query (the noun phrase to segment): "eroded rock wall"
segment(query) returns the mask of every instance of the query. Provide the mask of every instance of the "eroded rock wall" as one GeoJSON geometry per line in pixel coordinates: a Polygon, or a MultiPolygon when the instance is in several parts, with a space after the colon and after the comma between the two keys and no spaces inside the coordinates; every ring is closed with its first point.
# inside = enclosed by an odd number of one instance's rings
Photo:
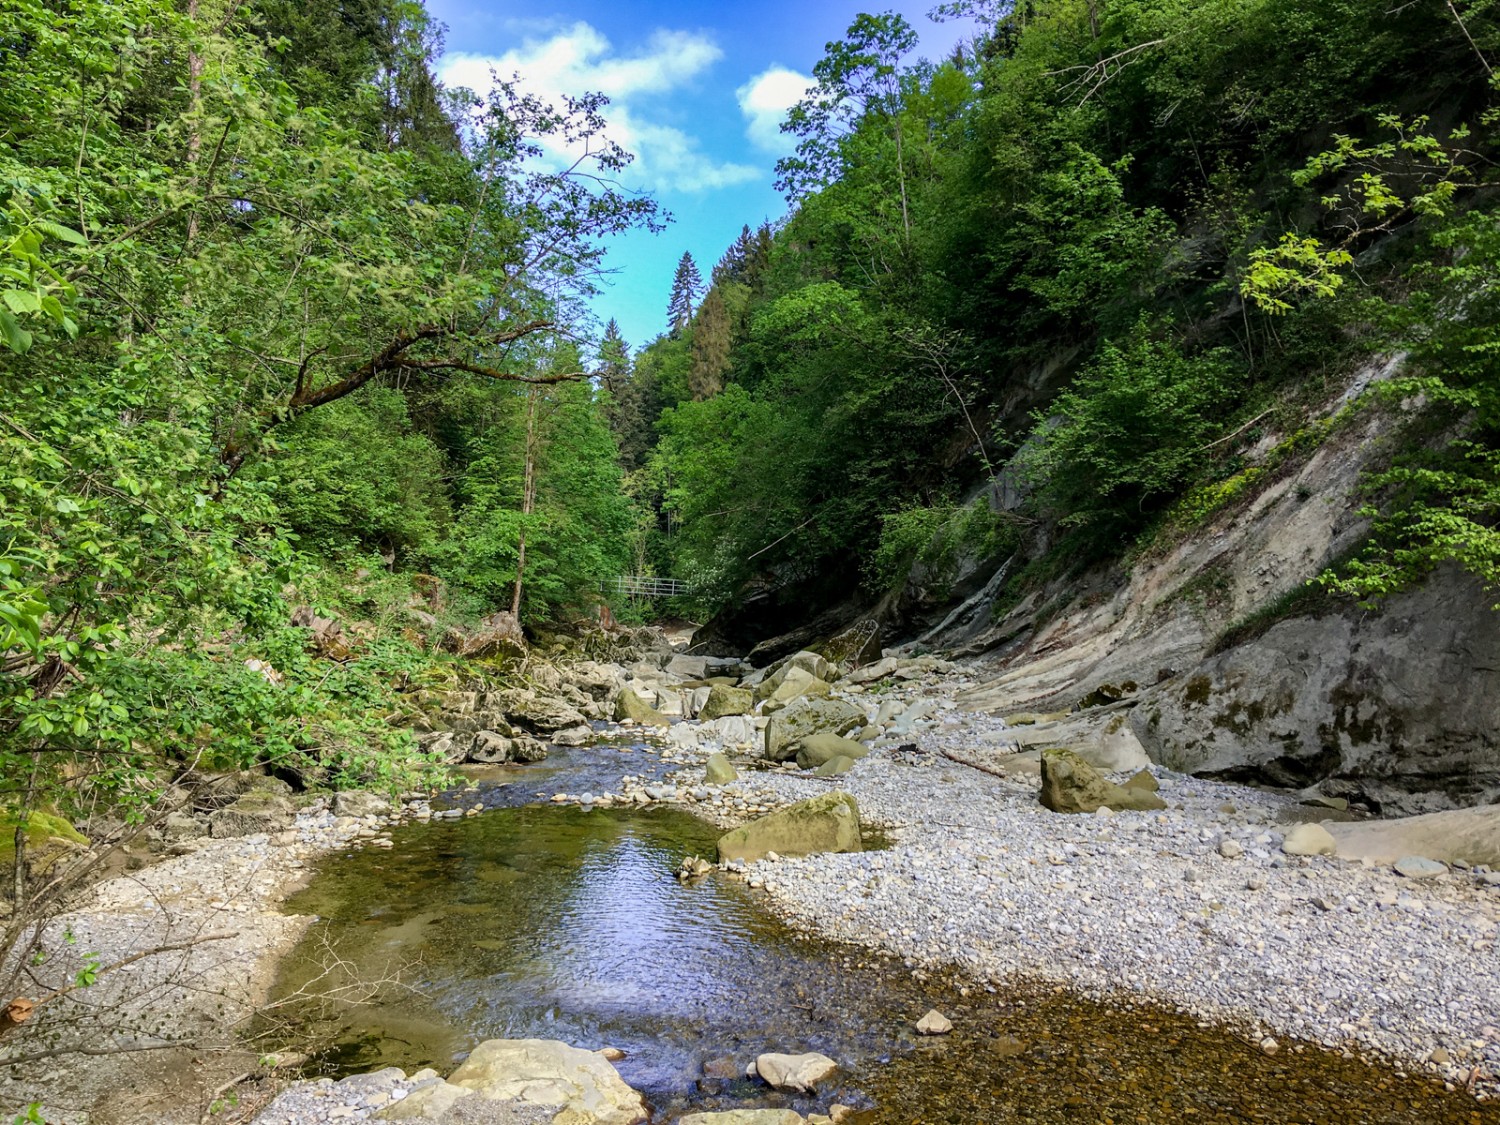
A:
{"type": "Polygon", "coordinates": [[[1283,452],[1292,433],[1269,433],[1245,454],[1248,467],[1261,469],[1243,495],[1190,531],[1170,533],[1130,565],[1037,589],[976,636],[971,626],[931,641],[977,659],[987,679],[960,699],[966,706],[996,712],[1055,712],[1086,703],[1124,701],[1133,728],[1151,758],[1185,771],[1300,786],[1322,782],[1326,793],[1341,787],[1379,807],[1407,811],[1500,799],[1500,619],[1480,584],[1457,571],[1440,571],[1423,586],[1370,611],[1299,596],[1309,581],[1359,544],[1366,530],[1359,487],[1362,475],[1386,456],[1400,420],[1381,410],[1364,409],[1330,424],[1364,387],[1394,371],[1394,360],[1367,366],[1305,423],[1310,431],[1328,435],[1289,456],[1283,452]]]}

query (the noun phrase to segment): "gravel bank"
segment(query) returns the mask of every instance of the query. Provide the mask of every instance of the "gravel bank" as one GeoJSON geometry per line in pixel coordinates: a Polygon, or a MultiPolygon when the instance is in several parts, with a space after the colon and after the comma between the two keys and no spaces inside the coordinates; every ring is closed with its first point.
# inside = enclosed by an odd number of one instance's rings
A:
{"type": "MultiPolygon", "coordinates": [[[[327,1078],[299,1084],[283,1092],[254,1118],[254,1125],[328,1125],[369,1120],[386,1107],[404,1100],[413,1090],[442,1081],[434,1070],[419,1071],[409,1077],[396,1067],[368,1074],[352,1076],[336,1082],[327,1078]]],[[[550,1125],[554,1112],[534,1106],[472,1097],[461,1101],[450,1110],[450,1119],[457,1125],[469,1121],[485,1125],[550,1125]]]]}
{"type": "Polygon", "coordinates": [[[26,1039],[10,1043],[0,1059],[0,1113],[20,1112],[31,1101],[43,1102],[50,1125],[178,1125],[197,1125],[215,1089],[256,1066],[257,1057],[235,1038],[271,986],[280,958],[298,942],[309,920],[282,914],[279,906],[304,878],[308,862],[333,849],[359,844],[381,846],[386,817],[334,817],[325,800],[300,812],[292,829],[277,834],[191,841],[176,846],[186,853],[92,888],[84,905],[50,925],[44,945],[46,960],[33,972],[37,995],[68,984],[91,954],[104,966],[144,951],[177,946],[142,958],[40,1010],[26,1039]],[[35,1055],[81,1044],[97,1054],[35,1055]]]}
{"type": "MultiPolygon", "coordinates": [[[[958,710],[950,697],[963,683],[930,679],[894,694],[936,701],[932,715],[900,740],[919,749],[878,748],[837,783],[857,797],[866,822],[885,827],[894,845],[887,851],[760,862],[746,873],[785,918],[818,935],[894,952],[916,969],[952,966],[991,983],[1017,977],[1059,983],[1099,998],[1129,993],[1232,1025],[1246,1034],[1373,1052],[1491,1094],[1500,1092],[1500,959],[1493,953],[1500,919],[1500,889],[1457,869],[1435,881],[1413,882],[1386,868],[1282,855],[1278,844],[1291,822],[1316,816],[1289,796],[1175,775],[1153,768],[1170,807],[1166,812],[1065,817],[1037,804],[1035,777],[998,778],[942,756],[1006,743],[1002,720],[958,710]]],[[[790,771],[754,772],[690,806],[724,824],[742,820],[746,809],[781,805],[826,791],[829,784],[790,771]]],[[[701,796],[701,773],[683,770],[678,785],[701,796]]],[[[1291,1043],[1266,1042],[1267,1049],[1296,1049],[1291,1043]]]]}

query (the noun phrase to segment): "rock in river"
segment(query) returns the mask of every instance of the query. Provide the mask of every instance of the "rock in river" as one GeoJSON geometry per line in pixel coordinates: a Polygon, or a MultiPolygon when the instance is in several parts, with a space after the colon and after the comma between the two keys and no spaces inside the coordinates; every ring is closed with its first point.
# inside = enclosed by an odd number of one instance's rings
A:
{"type": "Polygon", "coordinates": [[[1126,788],[1108,781],[1072,751],[1064,749],[1047,749],[1042,753],[1040,803],[1048,809],[1062,813],[1092,813],[1104,805],[1115,811],[1165,809],[1167,804],[1153,792],[1138,788],[1126,788]]]}
{"type": "Polygon", "coordinates": [[[819,1083],[825,1080],[837,1070],[837,1063],[827,1056],[817,1053],[806,1053],[798,1055],[767,1053],[756,1057],[756,1070],[760,1077],[773,1087],[807,1093],[813,1092],[819,1083]]]}
{"type": "Polygon", "coordinates": [[[618,693],[615,702],[614,715],[617,722],[629,719],[642,724],[661,726],[668,726],[670,721],[666,716],[647,703],[631,689],[625,688],[618,693]]]}
{"type": "Polygon", "coordinates": [[[805,1119],[794,1111],[782,1109],[744,1109],[728,1111],[690,1114],[679,1119],[678,1125],[804,1125],[805,1119]]]}
{"type": "Polygon", "coordinates": [[[725,785],[738,779],[738,774],[734,766],[723,753],[713,753],[707,760],[705,764],[705,781],[712,785],[725,785]]]}
{"type": "Polygon", "coordinates": [[[858,805],[853,796],[843,791],[833,791],[792,805],[787,808],[760,818],[723,835],[716,844],[720,861],[755,861],[774,851],[782,855],[799,856],[823,852],[857,852],[862,850],[858,805]]]}
{"type": "Polygon", "coordinates": [[[707,698],[698,713],[698,718],[706,722],[725,717],[749,714],[753,705],[752,691],[745,689],[741,689],[715,684],[709,688],[707,698]]]}
{"type": "Polygon", "coordinates": [[[451,1085],[474,1091],[478,1097],[496,1101],[519,1101],[559,1111],[553,1121],[579,1125],[635,1125],[648,1119],[642,1097],[623,1081],[611,1063],[598,1054],[549,1039],[484,1040],[449,1078],[451,1085]]]}
{"type": "Polygon", "coordinates": [[[953,1029],[952,1021],[935,1009],[930,1009],[916,1024],[916,1028],[922,1035],[941,1035],[950,1033],[953,1029]]]}

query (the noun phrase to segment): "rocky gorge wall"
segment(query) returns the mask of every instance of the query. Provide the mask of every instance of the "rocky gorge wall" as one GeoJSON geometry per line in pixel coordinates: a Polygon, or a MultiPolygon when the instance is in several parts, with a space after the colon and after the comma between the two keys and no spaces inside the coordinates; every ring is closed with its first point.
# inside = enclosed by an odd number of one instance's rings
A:
{"type": "MultiPolygon", "coordinates": [[[[1500,616],[1479,583],[1456,569],[1438,571],[1424,585],[1368,610],[1311,594],[1307,583],[1358,545],[1366,532],[1359,486],[1362,475],[1385,456],[1401,419],[1387,410],[1350,407],[1371,383],[1391,376],[1398,359],[1367,365],[1293,432],[1265,432],[1245,453],[1239,495],[1188,530],[1164,533],[1123,572],[1117,568],[1039,587],[997,618],[992,611],[1005,583],[991,583],[922,638],[925,645],[976,658],[983,682],[960,697],[963,706],[1005,714],[1100,710],[1115,731],[1126,725],[1153,760],[1184,772],[1321,790],[1380,810],[1410,812],[1500,799],[1500,616]]],[[[1080,736],[1081,713],[1031,731],[1029,744],[1065,743],[1080,736]]]]}

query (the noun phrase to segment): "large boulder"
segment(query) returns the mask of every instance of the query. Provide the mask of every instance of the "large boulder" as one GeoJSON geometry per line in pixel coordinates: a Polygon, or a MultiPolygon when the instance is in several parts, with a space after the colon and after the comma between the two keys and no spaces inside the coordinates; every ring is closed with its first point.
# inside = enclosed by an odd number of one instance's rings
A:
{"type": "Polygon", "coordinates": [[[262,833],[274,833],[290,828],[295,818],[295,810],[291,802],[285,795],[270,788],[257,787],[239,797],[231,804],[210,814],[209,818],[210,834],[215,838],[237,837],[262,833]]]}
{"type": "Polygon", "coordinates": [[[834,665],[842,669],[853,669],[880,659],[881,655],[881,624],[872,617],[856,622],[848,628],[816,646],[814,651],[825,657],[834,665]]]}
{"type": "Polygon", "coordinates": [[[333,801],[333,811],[336,816],[346,816],[359,818],[389,815],[391,808],[389,800],[375,793],[362,790],[345,790],[335,794],[333,801]]]}
{"type": "Polygon", "coordinates": [[[813,776],[823,778],[837,777],[846,774],[852,770],[857,760],[840,754],[813,770],[813,776]]]}
{"type": "Polygon", "coordinates": [[[857,852],[862,850],[858,804],[854,797],[844,791],[833,791],[792,805],[785,809],[767,815],[724,834],[716,844],[720,861],[755,861],[772,851],[783,855],[798,856],[826,852],[857,852]]]}
{"type": "MultiPolygon", "coordinates": [[[[34,810],[26,817],[26,850],[29,867],[34,875],[49,870],[61,861],[86,849],[90,841],[62,816],[34,810]]],[[[7,812],[0,816],[0,863],[8,868],[14,868],[16,831],[21,822],[14,812],[7,812]]]]}
{"type": "Polygon", "coordinates": [[[789,679],[796,679],[802,682],[814,680],[830,683],[839,677],[839,670],[821,655],[808,651],[801,651],[788,658],[762,679],[756,687],[756,701],[768,698],[789,679]]]}
{"type": "Polygon", "coordinates": [[[855,760],[865,757],[870,751],[860,743],[832,733],[817,733],[806,737],[798,743],[795,757],[798,766],[803,769],[815,769],[838,757],[844,757],[855,760]]]}
{"type": "Polygon", "coordinates": [[[616,721],[630,720],[639,724],[662,726],[670,725],[670,719],[654,708],[629,688],[624,688],[615,697],[614,716],[616,721]]]}
{"type": "Polygon", "coordinates": [[[847,683],[858,685],[873,682],[887,677],[895,673],[900,666],[900,661],[894,657],[887,657],[856,669],[844,678],[847,683]]]}
{"type": "Polygon", "coordinates": [[[751,746],[757,741],[757,731],[753,720],[747,716],[726,716],[703,724],[701,730],[720,740],[725,746],[751,746]]]}
{"type": "Polygon", "coordinates": [[[1309,856],[1334,855],[1337,850],[1337,843],[1325,826],[1314,823],[1305,823],[1295,827],[1286,834],[1282,843],[1282,850],[1287,854],[1297,856],[1309,856]]]}
{"type": "Polygon", "coordinates": [[[624,1082],[612,1064],[598,1053],[550,1040],[522,1039],[518,1040],[488,1040],[480,1043],[447,1081],[452,1085],[474,1091],[476,1096],[492,1101],[521,1102],[555,1111],[554,1125],[637,1125],[648,1118],[641,1096],[624,1082]]]}
{"type": "Polygon", "coordinates": [[[560,730],[587,724],[587,718],[573,706],[554,696],[526,689],[504,693],[502,707],[512,724],[536,735],[546,736],[560,730]]]}
{"type": "Polygon", "coordinates": [[[708,674],[709,664],[708,658],[702,656],[674,655],[668,662],[665,669],[668,673],[690,680],[702,679],[708,674]]]}
{"type": "Polygon", "coordinates": [[[483,619],[473,630],[450,629],[444,636],[442,647],[458,655],[473,658],[500,658],[518,660],[524,658],[527,653],[527,646],[523,631],[517,619],[510,613],[502,611],[483,619]]]}
{"type": "Polygon", "coordinates": [[[525,736],[506,737],[491,731],[480,731],[475,737],[467,761],[489,764],[514,763],[529,763],[543,760],[549,755],[546,744],[537,739],[525,736]]]}
{"type": "Polygon", "coordinates": [[[1340,823],[1327,823],[1323,826],[1336,843],[1336,853],[1340,858],[1368,860],[1386,865],[1406,856],[1421,856],[1446,863],[1460,862],[1500,869],[1500,805],[1479,808],[1452,810],[1398,819],[1340,823]]]}
{"type": "Polygon", "coordinates": [[[1044,807],[1058,813],[1092,813],[1104,805],[1115,811],[1165,809],[1167,805],[1157,794],[1141,788],[1127,788],[1108,781],[1071,750],[1056,748],[1043,751],[1041,762],[1041,784],[1040,801],[1044,807]]]}
{"type": "Polygon", "coordinates": [[[863,726],[866,719],[864,712],[846,701],[826,698],[816,699],[799,699],[771,716],[765,730],[765,758],[774,761],[788,760],[795,755],[798,743],[812,734],[825,733],[845,735],[863,726]]]}
{"type": "Polygon", "coordinates": [[[751,710],[754,702],[752,691],[715,684],[708,689],[708,696],[698,712],[698,718],[705,722],[731,716],[747,715],[751,710]]]}
{"type": "Polygon", "coordinates": [[[767,711],[777,709],[800,697],[827,697],[831,691],[831,684],[800,668],[793,668],[773,687],[768,680],[755,688],[757,698],[763,702],[767,711]]]}

